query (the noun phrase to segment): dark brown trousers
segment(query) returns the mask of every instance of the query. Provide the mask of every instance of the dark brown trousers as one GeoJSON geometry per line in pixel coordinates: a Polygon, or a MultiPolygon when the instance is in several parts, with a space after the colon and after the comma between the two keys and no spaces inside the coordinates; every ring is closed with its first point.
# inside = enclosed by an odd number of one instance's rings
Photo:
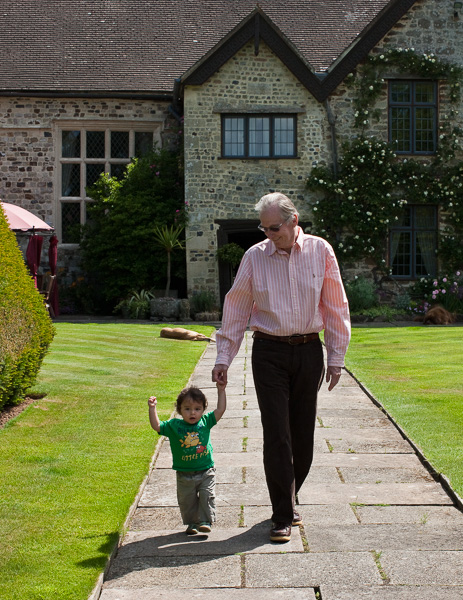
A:
{"type": "Polygon", "coordinates": [[[274,523],[292,523],[296,495],[308,474],[313,460],[314,433],[316,421],[317,397],[324,373],[324,365],[322,347],[319,338],[304,344],[296,345],[254,338],[252,354],[252,368],[263,428],[264,446],[263,454],[265,474],[273,510],[272,519],[274,523]]]}

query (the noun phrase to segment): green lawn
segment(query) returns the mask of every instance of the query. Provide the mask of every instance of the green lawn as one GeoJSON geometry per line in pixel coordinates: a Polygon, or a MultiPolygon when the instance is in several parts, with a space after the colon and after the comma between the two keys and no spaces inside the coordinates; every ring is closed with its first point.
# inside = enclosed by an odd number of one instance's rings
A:
{"type": "Polygon", "coordinates": [[[436,471],[445,474],[459,495],[463,496],[463,327],[415,327],[353,328],[352,339],[346,358],[346,366],[374,395],[413,441],[417,444],[436,471]]]}
{"type": "MultiPolygon", "coordinates": [[[[158,397],[161,419],[171,415],[175,398],[187,381],[206,346],[205,342],[189,342],[159,338],[160,325],[124,324],[57,324],[57,334],[43,365],[35,391],[46,394],[0,431],[0,598],[7,600],[86,600],[113,549],[131,505],[146,474],[158,437],[149,426],[147,400],[152,393],[158,397]]],[[[213,328],[195,325],[195,329],[209,336],[213,328]]]]}

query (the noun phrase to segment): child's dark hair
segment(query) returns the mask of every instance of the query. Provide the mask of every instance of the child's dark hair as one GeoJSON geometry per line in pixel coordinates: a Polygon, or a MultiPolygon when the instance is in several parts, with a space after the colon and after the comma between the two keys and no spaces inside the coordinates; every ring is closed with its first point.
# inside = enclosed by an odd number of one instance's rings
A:
{"type": "Polygon", "coordinates": [[[180,415],[182,402],[187,398],[189,398],[194,401],[202,404],[204,411],[207,406],[207,401],[206,397],[202,391],[196,387],[190,387],[188,388],[184,388],[180,393],[177,398],[176,405],[176,410],[180,415]]]}

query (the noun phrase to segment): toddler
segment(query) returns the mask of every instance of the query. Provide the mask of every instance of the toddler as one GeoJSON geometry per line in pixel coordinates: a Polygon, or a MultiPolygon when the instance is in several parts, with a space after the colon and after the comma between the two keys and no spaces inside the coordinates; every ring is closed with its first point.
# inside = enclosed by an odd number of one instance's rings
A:
{"type": "Polygon", "coordinates": [[[226,409],[226,400],[225,385],[217,382],[218,398],[216,410],[205,413],[207,400],[203,392],[195,387],[184,388],[177,398],[176,409],[181,418],[173,418],[166,421],[160,421],[156,410],[157,400],[153,395],[148,399],[150,424],[155,431],[169,438],[173,459],[173,468],[176,472],[177,480],[177,497],[183,522],[187,526],[186,533],[192,535],[202,532],[210,532],[212,523],[216,520],[215,515],[215,470],[209,430],[220,420],[226,409]]]}

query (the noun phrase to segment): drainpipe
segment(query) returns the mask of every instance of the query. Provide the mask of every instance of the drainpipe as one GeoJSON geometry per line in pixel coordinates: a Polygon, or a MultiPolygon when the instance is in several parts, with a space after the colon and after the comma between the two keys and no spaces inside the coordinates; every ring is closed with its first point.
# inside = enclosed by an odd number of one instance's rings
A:
{"type": "Polygon", "coordinates": [[[332,151],[333,171],[334,177],[337,178],[338,172],[338,154],[337,149],[336,130],[335,126],[336,118],[329,103],[328,99],[325,98],[324,105],[327,115],[328,122],[330,126],[332,145],[332,151]]]}
{"type": "Polygon", "coordinates": [[[179,122],[181,122],[182,116],[178,113],[179,104],[180,78],[176,78],[174,83],[173,94],[173,102],[169,105],[168,110],[176,119],[179,122]]]}
{"type": "MultiPolygon", "coordinates": [[[[324,105],[327,115],[328,122],[330,126],[332,145],[332,152],[333,174],[336,179],[338,176],[338,157],[335,122],[336,124],[336,117],[333,112],[330,104],[327,98],[326,100],[325,98],[324,105]]],[[[338,242],[340,239],[340,231],[336,231],[336,238],[338,242]]],[[[337,200],[339,206],[338,211],[340,208],[341,201],[338,197],[337,200]]]]}

